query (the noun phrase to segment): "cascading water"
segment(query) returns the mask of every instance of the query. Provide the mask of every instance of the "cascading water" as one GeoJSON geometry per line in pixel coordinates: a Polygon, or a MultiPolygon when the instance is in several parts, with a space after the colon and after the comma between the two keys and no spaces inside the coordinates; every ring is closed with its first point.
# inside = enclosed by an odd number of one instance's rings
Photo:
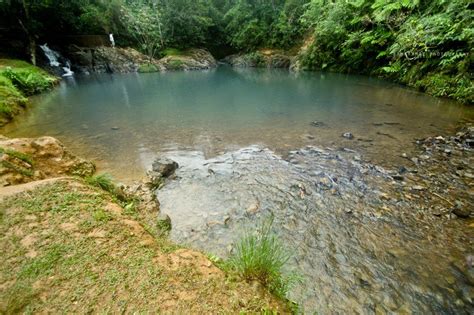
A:
{"type": "Polygon", "coordinates": [[[66,65],[63,67],[62,68],[65,73],[64,72],[63,77],[72,76],[73,76],[74,72],[72,70],[71,72],[70,66],[70,62],[68,61],[66,61],[66,65]]]}
{"type": "Polygon", "coordinates": [[[56,51],[55,51],[48,47],[46,43],[44,45],[40,45],[40,46],[49,62],[49,65],[54,68],[59,68],[63,70],[62,76],[65,77],[71,76],[73,75],[73,71],[71,71],[70,64],[71,63],[67,60],[61,67],[61,63],[59,62],[59,58],[61,58],[61,55],[56,51]]]}

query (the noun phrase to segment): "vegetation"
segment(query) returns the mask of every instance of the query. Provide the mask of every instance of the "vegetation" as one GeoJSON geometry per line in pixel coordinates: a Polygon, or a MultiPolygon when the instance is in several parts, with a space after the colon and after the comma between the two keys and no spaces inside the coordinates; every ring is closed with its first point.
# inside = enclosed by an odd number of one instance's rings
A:
{"type": "Polygon", "coordinates": [[[228,262],[228,266],[246,280],[256,280],[266,287],[272,292],[281,298],[285,298],[289,290],[296,282],[301,281],[295,273],[285,274],[284,268],[291,256],[280,242],[276,235],[271,232],[272,221],[266,223],[255,233],[248,233],[238,242],[235,252],[228,262]]]}
{"type": "MultiPolygon", "coordinates": [[[[262,48],[294,49],[306,41],[310,46],[298,57],[303,69],[311,69],[378,75],[412,86],[437,96],[448,96],[467,103],[474,103],[474,89],[472,73],[474,29],[472,1],[462,0],[407,1],[403,0],[278,0],[266,1],[244,0],[115,0],[111,1],[83,0],[64,1],[49,0],[45,1],[0,1],[0,18],[13,34],[22,34],[28,52],[33,53],[31,48],[37,37],[48,38],[51,29],[60,27],[65,34],[115,33],[118,44],[135,46],[151,57],[170,47],[182,49],[200,46],[208,47],[218,56],[223,51],[255,51],[262,48]]],[[[28,76],[13,78],[21,86],[28,76]]],[[[2,111],[8,111],[7,106],[1,104],[2,111]]]]}
{"type": "Polygon", "coordinates": [[[472,51],[474,36],[474,17],[470,1],[464,0],[446,1],[442,0],[426,1],[382,0],[336,1],[329,3],[322,0],[314,0],[309,3],[307,11],[303,14],[302,19],[308,27],[314,31],[314,40],[307,53],[302,59],[306,69],[323,69],[332,71],[377,74],[423,90],[437,96],[448,96],[469,103],[474,103],[474,89],[472,71],[472,51]]]}
{"type": "Polygon", "coordinates": [[[58,80],[43,70],[28,63],[23,61],[10,59],[0,59],[0,125],[11,119],[20,109],[26,105],[27,101],[26,96],[42,92],[49,89],[56,84],[58,80]]]}

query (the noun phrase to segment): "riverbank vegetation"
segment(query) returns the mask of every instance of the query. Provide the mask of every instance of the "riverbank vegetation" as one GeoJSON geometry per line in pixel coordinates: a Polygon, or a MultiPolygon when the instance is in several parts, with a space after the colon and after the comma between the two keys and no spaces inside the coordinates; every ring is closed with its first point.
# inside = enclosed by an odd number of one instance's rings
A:
{"type": "Polygon", "coordinates": [[[100,34],[115,33],[118,45],[133,46],[154,57],[166,48],[176,48],[207,47],[219,58],[231,52],[251,52],[263,48],[285,49],[298,57],[300,69],[357,73],[381,76],[419,89],[437,96],[446,96],[468,103],[473,103],[474,88],[472,75],[473,19],[473,5],[467,0],[444,1],[368,0],[347,1],[307,0],[284,0],[264,1],[242,0],[125,0],[103,1],[92,0],[67,2],[54,0],[29,2],[9,1],[0,3],[0,14],[11,32],[15,34],[23,34],[25,46],[30,46],[39,38],[47,41],[51,30],[59,27],[67,34],[100,34]]]}
{"type": "Polygon", "coordinates": [[[272,221],[267,221],[260,228],[253,232],[247,232],[236,245],[235,252],[226,264],[229,269],[236,273],[241,277],[249,281],[254,280],[258,281],[268,288],[271,292],[284,299],[286,298],[289,291],[295,283],[300,280],[296,274],[283,271],[292,255],[287,250],[281,243],[277,236],[271,231],[272,225],[272,221]]]}
{"type": "Polygon", "coordinates": [[[24,61],[8,59],[0,59],[0,126],[11,120],[27,103],[27,96],[45,91],[53,87],[59,80],[43,70],[24,61]]]}

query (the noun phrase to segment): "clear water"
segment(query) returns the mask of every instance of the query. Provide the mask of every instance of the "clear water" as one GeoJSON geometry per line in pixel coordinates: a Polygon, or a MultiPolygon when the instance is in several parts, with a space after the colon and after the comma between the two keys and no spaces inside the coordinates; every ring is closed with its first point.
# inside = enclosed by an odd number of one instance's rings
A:
{"type": "Polygon", "coordinates": [[[368,77],[321,73],[303,73],[297,74],[276,70],[234,69],[222,66],[215,70],[203,72],[177,72],[146,74],[108,75],[68,78],[58,89],[36,98],[28,112],[1,132],[9,137],[50,135],[57,137],[75,152],[96,161],[100,169],[109,172],[124,181],[142,176],[147,163],[143,157],[149,152],[156,153],[180,149],[201,151],[208,157],[249,145],[258,144],[284,155],[290,150],[307,145],[339,146],[357,149],[381,163],[392,163],[415,138],[451,131],[460,120],[474,118],[473,110],[449,101],[433,98],[393,84],[368,77]],[[344,132],[354,133],[355,140],[348,140],[341,137],[344,132]],[[322,126],[316,127],[310,124],[314,121],[323,122],[322,126]]]}

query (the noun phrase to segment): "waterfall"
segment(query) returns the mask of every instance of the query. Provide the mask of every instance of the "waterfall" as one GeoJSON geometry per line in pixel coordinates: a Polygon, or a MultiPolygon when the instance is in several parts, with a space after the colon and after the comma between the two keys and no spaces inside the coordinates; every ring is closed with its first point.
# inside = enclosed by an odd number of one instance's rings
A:
{"type": "Polygon", "coordinates": [[[72,70],[71,72],[70,66],[70,62],[68,61],[66,61],[66,65],[62,67],[62,68],[65,73],[64,72],[63,77],[66,77],[73,76],[74,72],[72,70]]]}
{"type": "Polygon", "coordinates": [[[57,52],[48,47],[46,43],[43,45],[38,46],[43,50],[43,51],[45,55],[48,60],[51,67],[58,68],[62,69],[63,73],[61,76],[66,77],[74,75],[70,68],[70,63],[67,59],[61,68],[61,64],[58,59],[62,56],[57,52]]]}

